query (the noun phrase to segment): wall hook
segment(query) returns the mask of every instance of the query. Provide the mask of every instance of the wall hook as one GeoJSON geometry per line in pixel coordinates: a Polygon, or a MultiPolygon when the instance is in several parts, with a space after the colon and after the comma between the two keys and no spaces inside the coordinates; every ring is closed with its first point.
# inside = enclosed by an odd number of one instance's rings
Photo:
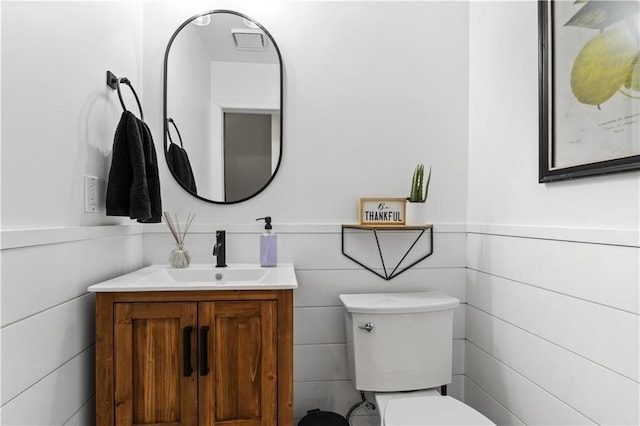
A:
{"type": "Polygon", "coordinates": [[[106,80],[106,84],[112,89],[117,90],[118,95],[122,108],[126,111],[128,111],[123,100],[120,88],[120,83],[124,83],[130,88],[133,93],[137,103],[140,113],[140,120],[144,122],[143,111],[138,96],[130,82],[128,78],[124,77],[119,78],[107,69],[106,80]]]}

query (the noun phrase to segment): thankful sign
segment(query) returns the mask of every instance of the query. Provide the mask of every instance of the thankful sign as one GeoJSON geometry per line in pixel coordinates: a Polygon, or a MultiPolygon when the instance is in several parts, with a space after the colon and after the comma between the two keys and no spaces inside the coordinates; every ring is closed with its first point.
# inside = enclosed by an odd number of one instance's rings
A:
{"type": "Polygon", "coordinates": [[[405,225],[405,204],[406,200],[403,198],[360,198],[359,219],[361,225],[405,225]]]}

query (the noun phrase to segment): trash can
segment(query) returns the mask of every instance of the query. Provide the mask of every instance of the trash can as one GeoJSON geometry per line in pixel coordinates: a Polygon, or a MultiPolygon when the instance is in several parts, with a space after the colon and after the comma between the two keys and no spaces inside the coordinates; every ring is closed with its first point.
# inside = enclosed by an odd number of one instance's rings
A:
{"type": "Polygon", "coordinates": [[[307,411],[307,415],[302,418],[298,424],[298,426],[349,426],[349,423],[346,418],[336,413],[327,411],[322,411],[319,409],[314,409],[307,411]]]}

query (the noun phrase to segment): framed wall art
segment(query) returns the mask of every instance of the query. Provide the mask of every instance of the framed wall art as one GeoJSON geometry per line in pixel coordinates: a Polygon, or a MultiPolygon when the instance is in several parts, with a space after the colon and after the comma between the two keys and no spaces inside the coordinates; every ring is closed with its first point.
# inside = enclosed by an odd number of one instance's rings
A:
{"type": "Polygon", "coordinates": [[[539,0],[539,7],[539,183],[640,169],[640,1],[563,1],[539,0]]]}

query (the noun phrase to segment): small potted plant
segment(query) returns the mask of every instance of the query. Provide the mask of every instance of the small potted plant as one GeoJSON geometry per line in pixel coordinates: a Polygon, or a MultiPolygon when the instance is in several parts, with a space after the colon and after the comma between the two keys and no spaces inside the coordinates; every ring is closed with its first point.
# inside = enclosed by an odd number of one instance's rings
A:
{"type": "Polygon", "coordinates": [[[431,175],[431,166],[425,183],[424,179],[424,164],[418,164],[415,169],[412,177],[410,194],[407,200],[405,212],[405,224],[411,226],[422,225],[426,225],[426,207],[425,203],[427,199],[431,175]]]}

